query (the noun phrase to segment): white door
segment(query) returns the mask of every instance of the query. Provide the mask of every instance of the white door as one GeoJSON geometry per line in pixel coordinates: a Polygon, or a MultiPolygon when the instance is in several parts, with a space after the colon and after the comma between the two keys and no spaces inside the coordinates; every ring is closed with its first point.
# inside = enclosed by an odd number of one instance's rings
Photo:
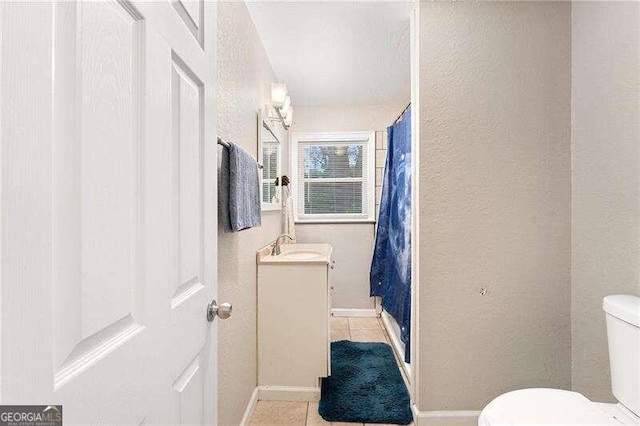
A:
{"type": "Polygon", "coordinates": [[[94,0],[83,2],[4,2],[0,3],[0,404],[62,404],[64,424],[213,424],[216,420],[216,322],[206,322],[206,305],[216,294],[217,221],[216,212],[215,63],[216,3],[180,0],[151,2],[94,0]]]}

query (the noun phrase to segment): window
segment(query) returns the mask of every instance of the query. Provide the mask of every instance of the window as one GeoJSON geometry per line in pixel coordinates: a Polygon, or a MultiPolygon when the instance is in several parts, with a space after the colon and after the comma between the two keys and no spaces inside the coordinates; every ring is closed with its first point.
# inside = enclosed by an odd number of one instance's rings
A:
{"type": "Polygon", "coordinates": [[[293,192],[296,198],[295,221],[300,222],[341,222],[374,221],[375,202],[374,197],[374,174],[375,137],[373,132],[357,133],[293,133],[292,138],[292,152],[293,192]]]}

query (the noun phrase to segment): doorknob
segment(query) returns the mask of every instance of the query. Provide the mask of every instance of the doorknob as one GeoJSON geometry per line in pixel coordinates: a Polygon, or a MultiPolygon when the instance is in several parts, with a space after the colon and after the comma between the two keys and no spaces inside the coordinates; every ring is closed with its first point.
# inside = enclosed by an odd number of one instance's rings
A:
{"type": "Polygon", "coordinates": [[[232,312],[232,305],[229,303],[221,303],[219,306],[214,298],[207,306],[207,321],[212,322],[217,315],[221,319],[226,319],[230,317],[232,312]]]}

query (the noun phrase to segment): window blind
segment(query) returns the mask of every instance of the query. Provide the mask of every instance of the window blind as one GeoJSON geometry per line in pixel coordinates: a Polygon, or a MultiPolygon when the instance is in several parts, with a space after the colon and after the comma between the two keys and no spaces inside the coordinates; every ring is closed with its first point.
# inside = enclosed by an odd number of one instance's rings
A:
{"type": "Polygon", "coordinates": [[[262,165],[263,163],[262,176],[262,202],[271,203],[276,193],[275,181],[278,176],[279,143],[263,142],[262,153],[262,165]]]}
{"type": "Polygon", "coordinates": [[[374,195],[369,193],[371,188],[369,184],[372,174],[368,169],[369,141],[299,141],[298,146],[297,182],[298,192],[298,216],[301,220],[308,219],[367,219],[371,216],[369,199],[374,195]]]}

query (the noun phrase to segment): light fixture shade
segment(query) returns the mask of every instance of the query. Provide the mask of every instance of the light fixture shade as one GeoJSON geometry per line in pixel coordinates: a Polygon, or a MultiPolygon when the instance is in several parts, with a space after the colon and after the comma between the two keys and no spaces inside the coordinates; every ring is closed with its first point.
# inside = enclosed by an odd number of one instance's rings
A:
{"type": "Polygon", "coordinates": [[[287,112],[286,117],[285,115],[284,122],[287,127],[288,127],[292,125],[293,111],[293,107],[290,107],[287,112]]]}
{"type": "Polygon", "coordinates": [[[287,114],[291,105],[291,99],[289,95],[287,95],[284,102],[280,112],[281,112],[281,115],[286,117],[287,114]]]}
{"type": "Polygon", "coordinates": [[[264,108],[264,115],[270,120],[277,120],[278,118],[277,112],[276,111],[273,107],[269,105],[265,105],[264,108]]]}
{"type": "Polygon", "coordinates": [[[271,102],[273,106],[280,109],[283,105],[287,96],[287,88],[286,84],[282,83],[271,83],[271,102]]]}

